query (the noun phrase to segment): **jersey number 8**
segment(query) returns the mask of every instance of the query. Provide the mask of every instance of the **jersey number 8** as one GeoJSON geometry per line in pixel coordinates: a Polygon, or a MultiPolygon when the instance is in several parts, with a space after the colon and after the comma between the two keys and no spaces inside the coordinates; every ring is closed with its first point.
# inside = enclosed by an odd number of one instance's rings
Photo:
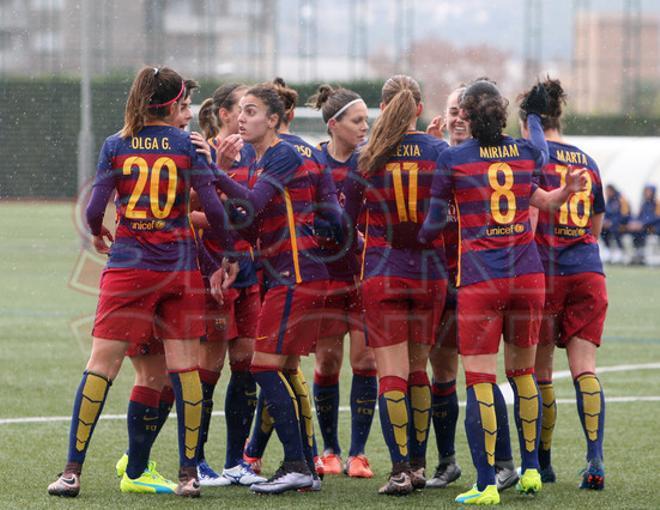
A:
{"type": "Polygon", "coordinates": [[[170,213],[175,201],[178,174],[176,165],[172,159],[167,157],[161,157],[155,161],[151,172],[145,159],[141,157],[133,156],[126,159],[123,166],[123,175],[127,176],[132,174],[133,167],[137,167],[138,171],[138,179],[129,199],[125,215],[129,219],[144,219],[148,216],[146,210],[135,210],[137,203],[143,192],[149,178],[150,178],[149,194],[151,211],[154,218],[161,219],[167,218],[170,213]],[[167,196],[165,204],[161,209],[159,197],[160,181],[161,171],[165,167],[168,172],[168,177],[167,196]]]}
{"type": "Polygon", "coordinates": [[[512,168],[506,163],[502,162],[492,163],[488,168],[488,177],[489,185],[493,190],[490,201],[491,214],[494,220],[500,224],[508,224],[512,222],[515,216],[516,210],[516,205],[515,196],[512,190],[514,179],[512,168]],[[503,197],[506,201],[506,212],[502,213],[501,201],[503,197]],[[502,173],[504,177],[504,183],[501,184],[499,178],[502,173]]]}

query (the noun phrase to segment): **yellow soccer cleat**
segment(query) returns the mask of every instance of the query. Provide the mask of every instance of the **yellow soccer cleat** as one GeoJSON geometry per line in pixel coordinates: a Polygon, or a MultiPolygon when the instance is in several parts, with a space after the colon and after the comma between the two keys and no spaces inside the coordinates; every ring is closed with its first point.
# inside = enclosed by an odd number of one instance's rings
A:
{"type": "Polygon", "coordinates": [[[496,485],[488,485],[483,491],[479,491],[476,484],[470,490],[464,493],[460,494],[455,498],[455,502],[468,505],[495,505],[500,503],[500,496],[496,485]]]}
{"type": "Polygon", "coordinates": [[[178,485],[166,479],[156,472],[147,468],[139,478],[135,479],[130,479],[125,472],[119,485],[121,492],[126,493],[155,494],[175,494],[178,485]]]}
{"type": "Polygon", "coordinates": [[[124,453],[120,459],[117,462],[115,466],[117,477],[122,478],[126,470],[128,463],[128,457],[127,453],[124,453]]]}
{"type": "Polygon", "coordinates": [[[526,469],[524,473],[521,476],[516,486],[516,490],[520,493],[525,494],[534,494],[538,492],[542,489],[542,483],[541,476],[538,470],[534,469],[526,469]]]}

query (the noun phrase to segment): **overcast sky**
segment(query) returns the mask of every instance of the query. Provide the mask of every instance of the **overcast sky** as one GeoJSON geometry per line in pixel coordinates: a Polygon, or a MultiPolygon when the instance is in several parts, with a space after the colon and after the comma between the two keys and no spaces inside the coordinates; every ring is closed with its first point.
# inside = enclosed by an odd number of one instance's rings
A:
{"type": "MultiPolygon", "coordinates": [[[[485,43],[522,56],[524,10],[525,0],[409,0],[407,4],[414,5],[414,38],[439,37],[450,41],[458,46],[472,45],[485,43]]],[[[570,58],[572,49],[573,13],[574,0],[542,0],[542,59],[570,58]]],[[[337,55],[349,52],[351,0],[317,0],[317,21],[319,52],[325,55],[337,55]]],[[[369,12],[366,22],[369,28],[369,54],[381,48],[396,47],[391,43],[395,36],[395,0],[368,0],[369,12]]],[[[296,28],[291,26],[291,13],[300,9],[301,0],[280,0],[280,16],[284,25],[288,20],[289,28],[286,33],[290,34],[296,28]]],[[[591,8],[601,12],[622,13],[626,0],[590,0],[591,8]]],[[[641,0],[643,16],[659,17],[660,13],[660,0],[641,0]]],[[[280,49],[286,53],[295,53],[298,37],[284,37],[280,36],[280,49]]]]}

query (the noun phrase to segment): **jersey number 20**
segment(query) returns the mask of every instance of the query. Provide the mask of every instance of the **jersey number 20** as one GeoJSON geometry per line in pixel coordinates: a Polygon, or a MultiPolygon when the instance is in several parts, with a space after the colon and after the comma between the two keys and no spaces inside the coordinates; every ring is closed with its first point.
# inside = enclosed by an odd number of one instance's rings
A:
{"type": "Polygon", "coordinates": [[[154,217],[158,219],[162,219],[167,218],[170,213],[175,201],[178,174],[176,165],[172,159],[167,157],[162,157],[156,160],[150,172],[146,159],[134,156],[126,159],[123,166],[123,175],[131,175],[133,168],[137,166],[138,172],[138,179],[129,199],[125,215],[129,219],[144,219],[148,216],[146,210],[135,210],[137,203],[143,192],[148,180],[150,180],[149,194],[151,211],[154,217]],[[166,201],[162,209],[160,205],[159,194],[161,170],[165,167],[168,172],[168,181],[166,201]]]}

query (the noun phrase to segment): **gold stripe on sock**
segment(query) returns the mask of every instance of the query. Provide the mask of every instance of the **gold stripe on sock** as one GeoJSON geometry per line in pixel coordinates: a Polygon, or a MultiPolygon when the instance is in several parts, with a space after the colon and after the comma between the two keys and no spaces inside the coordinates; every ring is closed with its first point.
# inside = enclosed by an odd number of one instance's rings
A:
{"type": "Polygon", "coordinates": [[[196,369],[192,371],[182,372],[178,374],[181,387],[184,411],[184,434],[185,454],[186,458],[191,459],[195,458],[199,437],[199,433],[201,424],[203,395],[199,373],[196,369]]]}
{"type": "Polygon", "coordinates": [[[409,419],[407,406],[404,393],[398,390],[393,390],[382,393],[387,405],[387,413],[391,426],[392,424],[395,441],[399,449],[400,454],[404,456],[408,455],[408,430],[409,419]]]}
{"type": "Polygon", "coordinates": [[[299,400],[301,408],[300,409],[304,427],[307,442],[310,448],[313,446],[314,438],[313,416],[312,407],[308,386],[300,367],[295,374],[291,375],[291,381],[293,389],[299,400]]]}
{"type": "Polygon", "coordinates": [[[76,431],[76,448],[79,452],[84,450],[90,437],[91,430],[98,417],[102,405],[110,382],[105,378],[88,372],[82,392],[82,398],[77,419],[78,423],[76,431]]]}
{"type": "Polygon", "coordinates": [[[539,417],[539,393],[532,374],[524,374],[526,375],[516,376],[512,378],[517,390],[519,410],[519,416],[522,423],[523,437],[525,444],[525,448],[528,452],[532,452],[536,448],[537,432],[537,421],[539,417]]]}
{"type": "Polygon", "coordinates": [[[430,419],[431,399],[431,392],[429,386],[410,386],[410,406],[412,410],[416,441],[420,443],[424,442],[428,436],[430,419]]]}
{"type": "Polygon", "coordinates": [[[278,375],[289,395],[293,405],[295,413],[296,418],[299,422],[300,417],[298,405],[296,396],[287,379],[281,371],[277,371],[278,375]]]}
{"type": "Polygon", "coordinates": [[[550,450],[552,445],[553,432],[556,424],[557,416],[557,407],[553,383],[540,383],[539,388],[543,405],[542,412],[541,449],[550,450]]]}
{"type": "Polygon", "coordinates": [[[601,393],[602,389],[598,378],[592,374],[584,374],[578,378],[578,385],[582,400],[582,407],[585,418],[585,426],[589,440],[594,441],[598,440],[599,426],[599,419],[601,411],[601,393]]]}
{"type": "Polygon", "coordinates": [[[484,434],[484,445],[489,465],[493,466],[495,462],[495,448],[497,433],[497,422],[495,410],[492,383],[476,383],[473,388],[477,402],[478,400],[481,421],[484,434]]]}

